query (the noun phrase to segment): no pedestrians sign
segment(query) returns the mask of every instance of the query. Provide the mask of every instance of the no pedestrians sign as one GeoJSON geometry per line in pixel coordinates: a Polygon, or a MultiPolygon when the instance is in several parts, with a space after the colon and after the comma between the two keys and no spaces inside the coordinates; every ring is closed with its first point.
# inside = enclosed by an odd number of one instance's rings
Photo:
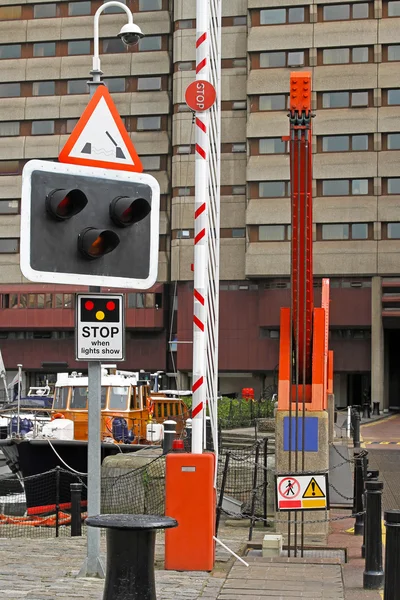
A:
{"type": "Polygon", "coordinates": [[[97,361],[104,362],[123,361],[125,356],[124,298],[122,294],[76,294],[76,326],[75,330],[76,348],[76,361],[97,361]]]}

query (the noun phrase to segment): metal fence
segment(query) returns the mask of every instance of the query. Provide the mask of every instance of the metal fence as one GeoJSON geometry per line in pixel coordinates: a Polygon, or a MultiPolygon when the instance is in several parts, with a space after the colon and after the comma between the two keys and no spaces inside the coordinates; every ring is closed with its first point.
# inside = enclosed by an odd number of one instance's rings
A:
{"type": "MultiPolygon", "coordinates": [[[[71,532],[71,503],[70,484],[82,482],[81,513],[82,522],[86,518],[87,496],[86,478],[63,469],[58,468],[43,474],[19,480],[13,475],[0,479],[0,537],[48,537],[69,536],[71,532]]],[[[269,451],[266,439],[249,447],[234,449],[221,449],[218,462],[217,485],[218,509],[219,515],[228,514],[231,518],[258,517],[267,518],[267,513],[273,510],[273,493],[268,494],[268,484],[272,482],[274,462],[273,451],[269,451]]],[[[165,511],[165,456],[147,459],[145,464],[133,469],[102,469],[101,513],[154,514],[163,515],[165,511]]]]}

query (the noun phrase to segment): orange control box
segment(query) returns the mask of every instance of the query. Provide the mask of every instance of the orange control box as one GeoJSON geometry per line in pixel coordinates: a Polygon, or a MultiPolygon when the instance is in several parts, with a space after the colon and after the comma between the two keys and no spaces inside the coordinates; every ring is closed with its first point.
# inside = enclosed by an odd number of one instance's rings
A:
{"type": "Polygon", "coordinates": [[[166,458],[166,500],[165,515],[174,518],[178,521],[178,527],[165,531],[165,569],[184,571],[209,571],[213,569],[215,557],[215,543],[213,537],[215,533],[215,515],[216,501],[214,483],[215,455],[211,453],[200,454],[180,453],[169,453],[166,458]]]}

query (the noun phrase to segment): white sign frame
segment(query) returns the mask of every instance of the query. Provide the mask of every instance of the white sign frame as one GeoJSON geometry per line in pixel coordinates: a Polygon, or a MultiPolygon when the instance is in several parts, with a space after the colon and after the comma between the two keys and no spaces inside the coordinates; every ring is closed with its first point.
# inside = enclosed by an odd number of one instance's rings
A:
{"type": "Polygon", "coordinates": [[[95,361],[103,363],[108,362],[125,361],[125,317],[124,294],[107,294],[87,292],[76,294],[75,311],[75,357],[77,361],[81,361],[90,362],[95,361]],[[82,321],[81,314],[81,298],[89,299],[101,299],[107,301],[119,301],[120,318],[118,322],[109,323],[105,322],[103,326],[99,320],[98,324],[100,337],[97,337],[97,329],[95,332],[95,337],[85,335],[83,329],[88,327],[88,323],[96,323],[91,321],[82,321]],[[104,344],[109,341],[101,334],[101,328],[110,328],[114,327],[119,329],[117,343],[112,349],[119,348],[119,354],[112,354],[108,357],[101,351],[111,347],[104,344]],[[99,349],[99,353],[92,354],[85,354],[83,348],[90,348],[93,350],[99,349]],[[92,342],[103,342],[99,345],[92,342]]]}
{"type": "Polygon", "coordinates": [[[160,188],[156,179],[148,174],[91,167],[37,160],[31,160],[24,166],[22,175],[21,214],[20,257],[20,267],[23,274],[28,280],[43,283],[56,283],[77,285],[135,289],[149,289],[156,283],[158,272],[159,226],[160,198],[160,188]],[[129,278],[88,274],[81,274],[40,271],[33,269],[30,262],[31,230],[31,179],[33,171],[40,171],[50,173],[91,177],[107,180],[148,184],[152,190],[152,203],[150,215],[150,251],[149,274],[146,279],[129,278]]]}
{"type": "Polygon", "coordinates": [[[298,473],[285,473],[275,475],[275,494],[276,508],[277,512],[320,510],[329,510],[329,488],[328,473],[310,473],[306,474],[298,473]],[[307,492],[314,481],[314,490],[315,498],[312,493],[307,492]]]}

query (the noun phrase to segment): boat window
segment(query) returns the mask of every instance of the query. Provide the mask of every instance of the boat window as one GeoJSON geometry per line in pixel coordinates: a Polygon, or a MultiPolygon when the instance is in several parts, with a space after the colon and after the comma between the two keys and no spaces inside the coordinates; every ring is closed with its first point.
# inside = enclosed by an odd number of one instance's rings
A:
{"type": "Polygon", "coordinates": [[[104,386],[102,386],[101,389],[101,409],[105,409],[106,407],[107,390],[108,388],[104,386]]]}
{"type": "Polygon", "coordinates": [[[74,387],[72,391],[72,396],[70,406],[71,410],[82,409],[87,409],[87,394],[88,390],[87,387],[74,387]]]}
{"type": "Polygon", "coordinates": [[[53,404],[53,409],[58,409],[58,410],[67,408],[67,403],[69,388],[67,387],[56,387],[54,403],[53,404]]]}
{"type": "Polygon", "coordinates": [[[128,390],[129,388],[126,386],[122,387],[111,387],[110,389],[109,410],[127,410],[128,390]]]}

